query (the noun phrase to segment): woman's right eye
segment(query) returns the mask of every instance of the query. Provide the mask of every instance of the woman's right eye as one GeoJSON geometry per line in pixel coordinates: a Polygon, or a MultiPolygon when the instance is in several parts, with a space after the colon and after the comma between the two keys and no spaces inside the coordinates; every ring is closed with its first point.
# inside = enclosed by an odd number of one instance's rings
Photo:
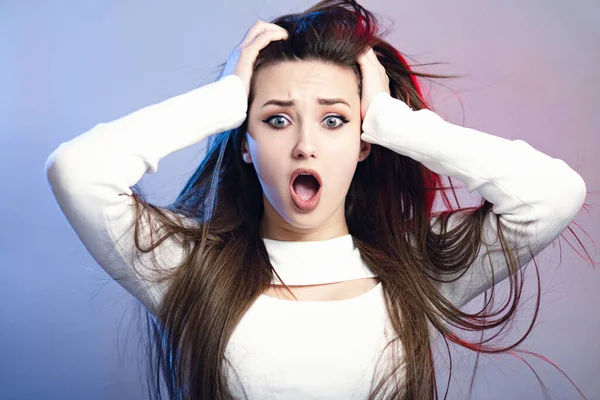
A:
{"type": "Polygon", "coordinates": [[[266,123],[267,123],[277,129],[279,129],[285,127],[285,121],[286,121],[290,122],[284,117],[280,115],[274,115],[262,121],[266,123]]]}

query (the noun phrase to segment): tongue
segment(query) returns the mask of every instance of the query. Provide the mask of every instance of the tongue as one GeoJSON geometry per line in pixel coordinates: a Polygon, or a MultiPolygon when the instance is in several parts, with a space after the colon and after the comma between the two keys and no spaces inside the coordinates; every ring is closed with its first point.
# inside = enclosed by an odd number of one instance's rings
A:
{"type": "Polygon", "coordinates": [[[318,192],[319,185],[315,178],[311,175],[299,175],[295,180],[293,184],[294,191],[298,196],[304,200],[308,200],[314,196],[318,192]]]}

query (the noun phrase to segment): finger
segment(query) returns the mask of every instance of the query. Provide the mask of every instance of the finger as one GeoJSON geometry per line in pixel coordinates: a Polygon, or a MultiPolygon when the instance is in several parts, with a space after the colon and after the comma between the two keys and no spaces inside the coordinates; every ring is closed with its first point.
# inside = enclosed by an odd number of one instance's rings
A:
{"type": "Polygon", "coordinates": [[[372,48],[370,46],[369,49],[365,52],[363,54],[359,59],[358,62],[360,67],[363,71],[377,65],[378,64],[378,60],[372,48]]]}
{"type": "Polygon", "coordinates": [[[275,24],[265,22],[259,19],[255,24],[255,25],[251,27],[239,47],[244,47],[251,43],[260,35],[268,30],[281,30],[286,31],[283,28],[275,24]]]}
{"type": "Polygon", "coordinates": [[[376,54],[372,48],[370,48],[366,55],[366,60],[367,60],[373,64],[376,65],[380,65],[379,60],[376,54]]]}
{"type": "Polygon", "coordinates": [[[265,24],[267,23],[261,20],[257,20],[254,25],[249,28],[244,37],[242,41],[241,43],[240,41],[239,47],[243,47],[248,44],[259,34],[265,29],[265,24]]]}
{"type": "Polygon", "coordinates": [[[367,59],[373,54],[374,54],[373,48],[370,45],[361,55],[359,58],[360,59],[366,60],[367,59]]]}
{"type": "Polygon", "coordinates": [[[363,74],[368,67],[369,69],[370,64],[372,64],[372,60],[370,59],[370,55],[372,51],[372,47],[369,47],[358,59],[357,61],[359,65],[362,72],[363,74]]]}
{"type": "Polygon", "coordinates": [[[279,29],[267,29],[259,34],[250,44],[246,46],[247,49],[251,49],[253,53],[257,53],[273,41],[286,39],[289,35],[285,29],[281,28],[279,29]]]}
{"type": "Polygon", "coordinates": [[[385,67],[381,64],[377,55],[371,47],[365,54],[361,67],[374,67],[380,70],[381,71],[385,71],[385,67]]]}

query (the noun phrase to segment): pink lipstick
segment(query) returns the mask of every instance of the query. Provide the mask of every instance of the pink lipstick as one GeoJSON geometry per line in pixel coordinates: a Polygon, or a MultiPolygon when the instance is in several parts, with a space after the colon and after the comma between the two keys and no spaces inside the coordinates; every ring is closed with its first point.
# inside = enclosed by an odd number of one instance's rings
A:
{"type": "Polygon", "coordinates": [[[310,211],[317,207],[320,201],[322,190],[322,181],[318,172],[312,169],[304,168],[297,168],[292,174],[290,180],[289,188],[292,199],[297,208],[303,211],[310,211]]]}

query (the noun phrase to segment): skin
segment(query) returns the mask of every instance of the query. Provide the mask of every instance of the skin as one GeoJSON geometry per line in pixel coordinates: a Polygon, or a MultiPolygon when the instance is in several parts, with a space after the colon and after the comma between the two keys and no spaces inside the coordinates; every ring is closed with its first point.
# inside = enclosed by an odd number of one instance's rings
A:
{"type": "Polygon", "coordinates": [[[345,198],[358,163],[366,159],[372,146],[360,139],[363,112],[357,78],[351,69],[316,61],[292,61],[272,65],[259,70],[256,77],[255,95],[248,112],[248,127],[242,153],[244,162],[253,163],[262,187],[265,210],[261,223],[262,233],[265,238],[288,241],[312,241],[332,239],[349,233],[344,214],[345,198]],[[312,168],[320,174],[322,182],[322,194],[319,205],[311,211],[302,211],[295,207],[289,191],[289,182],[293,171],[300,167],[312,168]],[[323,105],[318,103],[318,98],[341,99],[346,103],[323,105]],[[263,105],[272,99],[294,101],[293,105],[263,105]]]}

